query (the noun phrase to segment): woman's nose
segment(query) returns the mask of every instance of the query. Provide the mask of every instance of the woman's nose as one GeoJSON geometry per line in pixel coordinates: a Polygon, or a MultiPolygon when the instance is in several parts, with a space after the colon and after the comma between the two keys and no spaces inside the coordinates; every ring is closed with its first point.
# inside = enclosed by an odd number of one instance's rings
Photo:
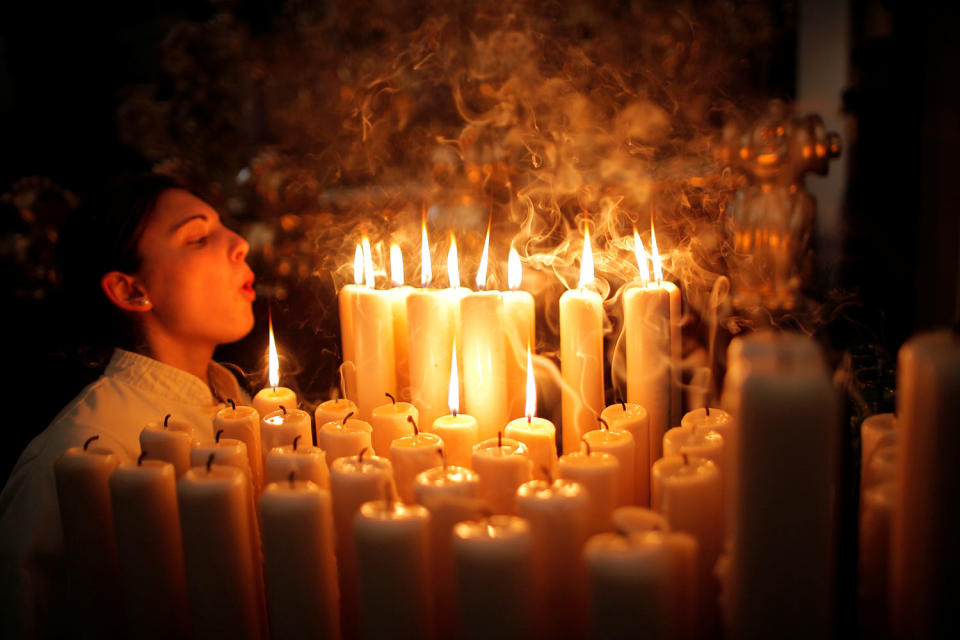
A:
{"type": "Polygon", "coordinates": [[[230,252],[231,259],[237,261],[243,261],[249,252],[249,243],[240,235],[230,230],[232,237],[232,242],[230,252]]]}

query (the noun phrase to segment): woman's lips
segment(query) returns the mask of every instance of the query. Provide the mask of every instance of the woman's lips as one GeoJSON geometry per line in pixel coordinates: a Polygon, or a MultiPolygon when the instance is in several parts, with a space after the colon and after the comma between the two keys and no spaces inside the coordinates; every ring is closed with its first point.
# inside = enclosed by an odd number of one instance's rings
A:
{"type": "Polygon", "coordinates": [[[253,288],[254,279],[252,275],[250,278],[243,283],[240,290],[242,295],[251,302],[255,300],[256,294],[253,288]]]}

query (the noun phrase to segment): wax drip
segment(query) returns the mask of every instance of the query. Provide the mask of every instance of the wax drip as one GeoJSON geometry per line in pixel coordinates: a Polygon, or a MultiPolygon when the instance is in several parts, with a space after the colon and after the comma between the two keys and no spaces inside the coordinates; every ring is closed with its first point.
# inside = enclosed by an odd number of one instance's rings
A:
{"type": "Polygon", "coordinates": [[[387,393],[383,394],[387,397],[392,401],[393,405],[396,405],[396,400],[394,396],[387,392],[387,393]]]}
{"type": "Polygon", "coordinates": [[[220,439],[225,430],[221,429],[220,429],[216,432],[215,437],[215,442],[218,443],[220,442],[220,439]]]}
{"type": "Polygon", "coordinates": [[[97,440],[101,437],[98,435],[94,435],[86,440],[83,445],[83,449],[85,452],[88,448],[91,442],[95,441],[93,440],[97,440]]]}
{"type": "Polygon", "coordinates": [[[142,462],[147,456],[147,451],[142,451],[137,460],[137,464],[138,466],[142,466],[142,462]]]}
{"type": "Polygon", "coordinates": [[[298,446],[298,442],[301,438],[301,435],[297,435],[293,440],[292,444],[294,452],[295,451],[297,451],[298,446]]]}

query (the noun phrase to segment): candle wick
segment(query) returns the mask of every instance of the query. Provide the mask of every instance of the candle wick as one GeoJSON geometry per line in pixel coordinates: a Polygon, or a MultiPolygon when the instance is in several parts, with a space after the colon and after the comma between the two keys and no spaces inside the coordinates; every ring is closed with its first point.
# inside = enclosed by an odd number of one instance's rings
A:
{"type": "Polygon", "coordinates": [[[396,400],[394,397],[394,396],[387,392],[385,395],[387,397],[392,401],[393,405],[396,405],[396,400]]]}
{"type": "Polygon", "coordinates": [[[528,424],[529,425],[533,424],[532,423],[532,415],[528,415],[526,416],[528,424]]]}
{"type": "Polygon", "coordinates": [[[627,410],[625,401],[621,400],[620,403],[621,404],[623,413],[626,414],[627,410]]]}
{"type": "Polygon", "coordinates": [[[220,429],[216,432],[215,437],[215,442],[219,444],[220,440],[221,437],[224,432],[224,429],[220,429]]]}
{"type": "Polygon", "coordinates": [[[164,428],[168,428],[168,423],[171,416],[171,414],[167,414],[164,418],[163,423],[164,428]]]}
{"type": "Polygon", "coordinates": [[[414,431],[414,436],[419,435],[419,430],[417,426],[416,422],[412,415],[407,415],[407,421],[412,424],[414,431]]]}
{"type": "Polygon", "coordinates": [[[684,453],[681,454],[683,459],[683,463],[686,467],[689,463],[689,459],[688,454],[684,452],[684,453]]]}
{"type": "Polygon", "coordinates": [[[362,464],[364,455],[368,449],[368,447],[363,447],[359,453],[358,456],[358,464],[362,464]]]}
{"type": "Polygon", "coordinates": [[[456,408],[452,408],[451,411],[451,415],[455,418],[457,417],[458,413],[456,408]]]}
{"type": "Polygon", "coordinates": [[[346,423],[347,423],[348,419],[354,415],[354,411],[349,411],[344,417],[341,424],[345,427],[346,423]]]}
{"type": "Polygon", "coordinates": [[[288,475],[288,479],[290,486],[291,489],[295,488],[295,485],[294,480],[296,472],[295,470],[291,470],[288,475]]]}
{"type": "Polygon", "coordinates": [[[580,437],[585,446],[587,451],[587,455],[588,457],[592,455],[592,450],[588,440],[587,440],[585,435],[580,437]]]}
{"type": "Polygon", "coordinates": [[[549,468],[544,465],[540,465],[540,469],[546,478],[547,479],[548,485],[552,486],[553,482],[553,478],[549,468]]]}
{"type": "Polygon", "coordinates": [[[298,442],[301,438],[301,435],[298,435],[294,437],[292,445],[295,452],[296,450],[297,452],[298,442]]]}
{"type": "Polygon", "coordinates": [[[88,448],[91,442],[95,441],[93,440],[97,440],[101,437],[98,435],[94,435],[86,440],[83,445],[83,449],[85,452],[88,448]]]}
{"type": "Polygon", "coordinates": [[[443,474],[445,478],[447,474],[447,460],[446,456],[442,447],[438,447],[436,452],[441,456],[443,474]]]}
{"type": "Polygon", "coordinates": [[[498,448],[502,448],[502,432],[500,431],[499,430],[497,435],[498,441],[498,448]]]}
{"type": "Polygon", "coordinates": [[[601,429],[605,429],[609,432],[610,428],[609,424],[607,422],[602,416],[598,416],[598,421],[601,425],[601,429]]]}
{"type": "Polygon", "coordinates": [[[287,411],[284,405],[278,405],[279,409],[281,409],[282,410],[284,415],[288,414],[287,413],[287,411]]]}
{"type": "Polygon", "coordinates": [[[211,468],[214,458],[215,454],[214,453],[210,453],[206,463],[206,467],[208,474],[211,470],[211,468]]]}
{"type": "Polygon", "coordinates": [[[710,409],[708,404],[706,407],[705,405],[705,414],[708,418],[710,415],[710,409]]]}
{"type": "Polygon", "coordinates": [[[227,402],[229,403],[234,411],[236,410],[236,405],[235,401],[231,398],[227,398],[226,401],[227,402]]]}
{"type": "Polygon", "coordinates": [[[386,478],[383,483],[384,495],[384,500],[388,511],[392,512],[394,509],[393,501],[393,497],[389,478],[386,478]]]}
{"type": "Polygon", "coordinates": [[[147,457],[147,451],[142,451],[140,455],[137,460],[137,465],[142,467],[142,463],[143,459],[147,457]]]}

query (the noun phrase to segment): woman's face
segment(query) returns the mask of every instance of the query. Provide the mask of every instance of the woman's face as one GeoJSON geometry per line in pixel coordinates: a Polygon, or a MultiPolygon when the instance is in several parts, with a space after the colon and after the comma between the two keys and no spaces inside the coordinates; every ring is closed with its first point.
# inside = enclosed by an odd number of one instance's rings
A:
{"type": "Polygon", "coordinates": [[[235,341],[245,336],[253,327],[254,274],[245,261],[250,246],[243,238],[222,225],[216,211],[200,199],[183,190],[171,189],[161,194],[149,218],[138,246],[142,262],[137,275],[151,304],[152,314],[164,332],[173,338],[184,342],[216,345],[235,341]]]}

